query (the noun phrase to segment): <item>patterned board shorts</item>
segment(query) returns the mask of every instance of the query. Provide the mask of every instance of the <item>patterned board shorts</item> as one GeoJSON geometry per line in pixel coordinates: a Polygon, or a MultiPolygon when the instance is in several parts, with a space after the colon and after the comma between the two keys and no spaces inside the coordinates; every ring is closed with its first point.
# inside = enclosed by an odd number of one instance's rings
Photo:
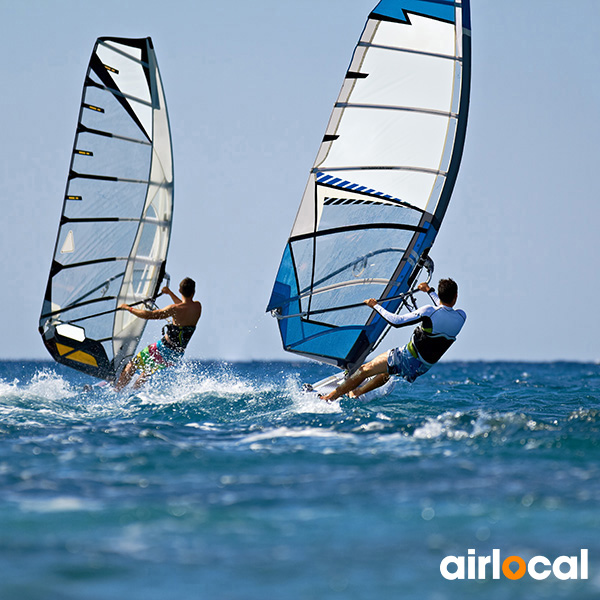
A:
{"type": "Polygon", "coordinates": [[[165,368],[172,366],[183,356],[183,352],[169,348],[161,339],[155,343],[151,344],[142,350],[134,357],[133,362],[135,368],[146,375],[150,375],[165,368]]]}
{"type": "Polygon", "coordinates": [[[389,351],[387,360],[388,366],[388,374],[395,375],[402,377],[411,383],[430,369],[432,365],[427,364],[414,357],[407,346],[400,348],[394,348],[389,351]]]}

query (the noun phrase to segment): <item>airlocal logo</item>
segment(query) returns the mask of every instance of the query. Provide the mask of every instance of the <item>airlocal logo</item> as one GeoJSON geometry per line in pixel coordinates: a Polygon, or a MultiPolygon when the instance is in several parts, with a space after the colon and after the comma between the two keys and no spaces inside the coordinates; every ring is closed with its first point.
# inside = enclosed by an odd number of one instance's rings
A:
{"type": "Polygon", "coordinates": [[[582,549],[579,556],[559,556],[552,562],[544,556],[535,556],[527,562],[519,556],[513,555],[501,560],[500,550],[494,549],[491,556],[476,556],[474,549],[468,549],[468,556],[445,556],[440,565],[440,571],[443,577],[448,580],[485,579],[491,574],[492,579],[501,579],[501,574],[508,579],[515,580],[521,579],[526,573],[532,578],[538,580],[547,579],[552,573],[558,580],[581,579],[588,579],[588,549],[582,549]]]}

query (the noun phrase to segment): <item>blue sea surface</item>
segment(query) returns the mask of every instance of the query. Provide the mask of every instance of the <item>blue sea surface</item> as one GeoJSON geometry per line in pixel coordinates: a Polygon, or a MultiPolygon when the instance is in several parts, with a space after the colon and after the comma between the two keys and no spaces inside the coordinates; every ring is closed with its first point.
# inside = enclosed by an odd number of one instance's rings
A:
{"type": "Polygon", "coordinates": [[[141,390],[119,394],[100,388],[84,391],[87,376],[47,362],[0,362],[0,600],[272,600],[334,600],[568,598],[582,600],[600,597],[600,365],[568,363],[441,363],[412,385],[400,381],[390,396],[369,402],[346,399],[330,404],[302,392],[302,382],[314,382],[333,371],[312,363],[203,363],[188,361],[175,371],[159,375],[141,390]],[[445,556],[490,555],[499,548],[503,557],[579,556],[581,549],[589,549],[589,579],[495,579],[446,580],[439,569],[445,556]]]}

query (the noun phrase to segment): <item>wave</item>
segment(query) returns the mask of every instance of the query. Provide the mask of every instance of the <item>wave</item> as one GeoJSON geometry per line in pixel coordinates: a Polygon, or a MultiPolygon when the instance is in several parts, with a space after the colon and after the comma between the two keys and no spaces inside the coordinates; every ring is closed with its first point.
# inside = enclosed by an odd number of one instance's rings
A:
{"type": "Polygon", "coordinates": [[[336,451],[345,452],[380,451],[405,452],[470,451],[487,447],[586,449],[595,443],[600,429],[600,409],[587,388],[574,393],[555,388],[558,384],[541,385],[539,376],[522,370],[508,374],[488,369],[483,373],[463,377],[464,372],[456,368],[441,370],[422,384],[412,385],[400,382],[389,396],[368,402],[344,399],[330,404],[301,389],[306,375],[302,366],[216,363],[208,365],[187,361],[174,370],[159,374],[140,390],[130,389],[118,394],[108,387],[85,390],[82,379],[58,372],[51,367],[35,368],[28,378],[0,379],[0,412],[4,426],[16,425],[19,429],[71,425],[99,428],[108,422],[110,431],[141,435],[139,428],[184,427],[177,434],[193,445],[196,441],[187,439],[193,432],[219,443],[268,448],[303,438],[313,442],[317,451],[331,451],[330,441],[337,437],[336,451]],[[586,393],[594,405],[585,406],[586,393]]]}

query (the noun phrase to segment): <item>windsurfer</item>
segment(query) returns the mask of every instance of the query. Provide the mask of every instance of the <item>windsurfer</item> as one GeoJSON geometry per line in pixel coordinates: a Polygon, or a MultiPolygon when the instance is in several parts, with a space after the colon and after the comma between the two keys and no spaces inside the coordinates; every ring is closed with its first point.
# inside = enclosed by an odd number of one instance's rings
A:
{"type": "Polygon", "coordinates": [[[356,398],[385,384],[391,375],[397,375],[412,383],[415,379],[428,371],[441,357],[455,340],[466,320],[466,313],[460,309],[454,309],[458,296],[458,285],[451,279],[440,279],[438,286],[438,294],[426,283],[419,283],[418,289],[429,294],[433,302],[407,314],[397,315],[386,310],[373,298],[365,300],[366,304],[375,310],[394,327],[402,327],[421,323],[414,331],[409,343],[401,348],[395,348],[378,356],[360,367],[338,387],[327,395],[322,396],[323,400],[332,401],[345,394],[356,398]]]}
{"type": "Polygon", "coordinates": [[[154,320],[172,318],[172,322],[165,325],[162,338],[139,352],[127,365],[123,370],[114,388],[119,391],[129,383],[138,370],[140,375],[133,386],[138,387],[144,383],[148,377],[157,371],[173,365],[181,358],[194,332],[202,311],[201,302],[192,300],[195,293],[195,281],[189,278],[185,278],[181,282],[179,288],[181,299],[166,286],[162,289],[162,293],[170,296],[174,303],[163,309],[151,310],[139,309],[122,303],[118,308],[122,310],[127,310],[137,317],[148,320],[154,320]]]}

